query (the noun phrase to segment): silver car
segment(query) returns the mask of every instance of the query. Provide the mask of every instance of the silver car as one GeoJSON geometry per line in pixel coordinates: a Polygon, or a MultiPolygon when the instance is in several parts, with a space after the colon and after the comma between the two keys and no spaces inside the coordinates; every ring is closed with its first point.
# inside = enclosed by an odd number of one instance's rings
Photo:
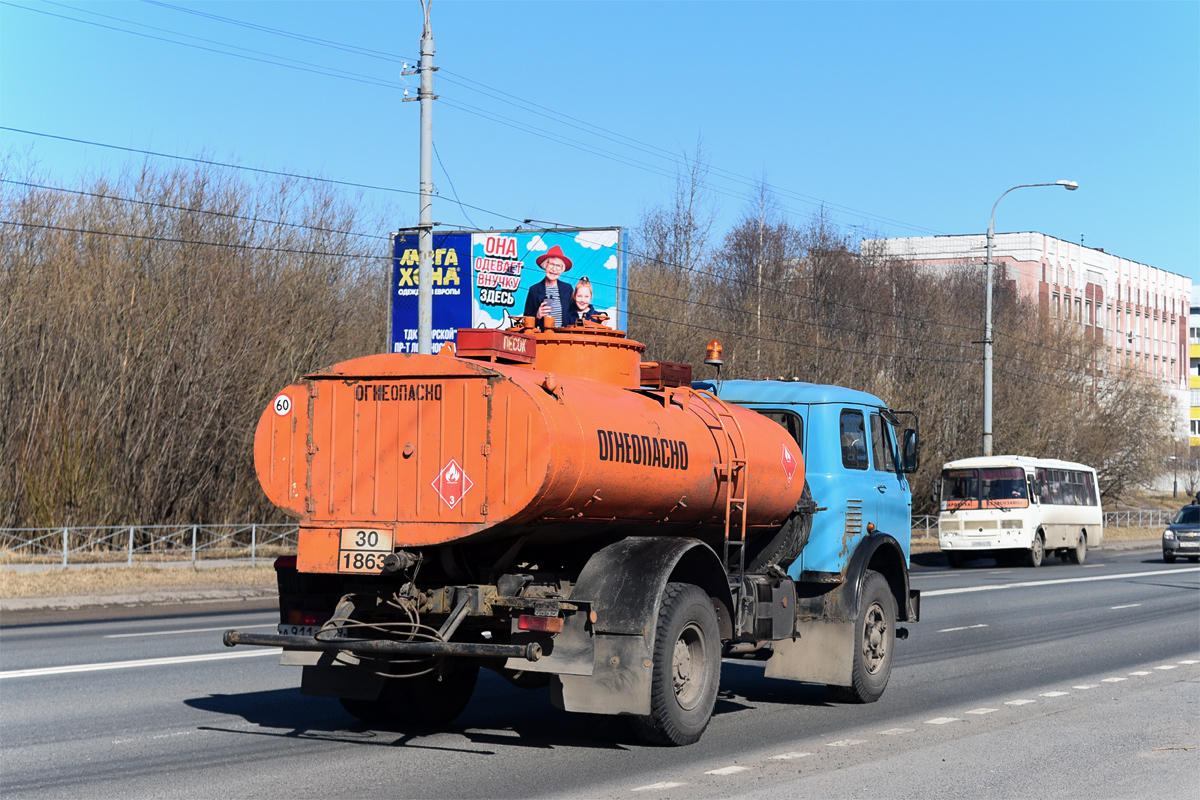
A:
{"type": "Polygon", "coordinates": [[[1178,558],[1186,557],[1193,563],[1200,561],[1200,505],[1187,505],[1182,508],[1164,532],[1162,540],[1163,558],[1166,563],[1173,563],[1178,558]]]}

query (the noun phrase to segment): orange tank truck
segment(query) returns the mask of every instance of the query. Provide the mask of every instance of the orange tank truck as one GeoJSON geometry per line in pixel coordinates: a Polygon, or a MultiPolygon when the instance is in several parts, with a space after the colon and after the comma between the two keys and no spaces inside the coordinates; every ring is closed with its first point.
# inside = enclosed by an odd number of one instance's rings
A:
{"type": "MultiPolygon", "coordinates": [[[[464,709],[481,666],[495,669],[518,685],[550,687],[554,703],[567,710],[629,715],[644,739],[682,745],[700,738],[715,703],[723,652],[770,653],[797,639],[798,619],[843,611],[849,600],[829,602],[836,580],[812,590],[785,572],[805,547],[817,507],[807,489],[802,443],[780,420],[723,400],[691,383],[691,365],[642,362],[643,345],[592,321],[557,330],[523,317],[509,330],[465,329],[438,355],[382,354],[345,361],[280,391],[258,421],[254,452],[257,475],[269,500],[300,522],[297,553],[277,560],[282,618],[277,635],[226,631],[225,644],[282,646],[284,663],[303,667],[302,691],[339,698],[348,712],[364,720],[421,726],[447,724],[464,709]]],[[[854,685],[852,645],[837,668],[812,668],[813,653],[789,657],[791,677],[854,685]]]]}

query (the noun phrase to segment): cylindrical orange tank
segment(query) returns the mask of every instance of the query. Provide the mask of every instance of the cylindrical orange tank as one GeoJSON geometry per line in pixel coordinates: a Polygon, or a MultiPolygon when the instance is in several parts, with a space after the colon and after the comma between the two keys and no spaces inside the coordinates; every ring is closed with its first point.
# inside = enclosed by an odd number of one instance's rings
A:
{"type": "Polygon", "coordinates": [[[728,512],[735,532],[741,528],[740,498],[745,500],[747,537],[778,529],[794,509],[804,486],[803,462],[797,444],[778,423],[689,387],[642,388],[639,345],[618,332],[590,324],[561,330],[460,331],[457,355],[380,354],[343,362],[283,390],[260,418],[255,441],[255,464],[268,499],[301,522],[299,569],[310,572],[338,572],[348,529],[377,530],[398,549],[522,536],[533,542],[574,541],[584,533],[683,534],[712,539],[723,537],[728,512]]]}

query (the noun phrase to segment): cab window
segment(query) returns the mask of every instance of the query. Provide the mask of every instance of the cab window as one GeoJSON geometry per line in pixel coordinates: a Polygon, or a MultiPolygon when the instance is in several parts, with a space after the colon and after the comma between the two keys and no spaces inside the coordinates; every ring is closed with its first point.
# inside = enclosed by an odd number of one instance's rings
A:
{"type": "Polygon", "coordinates": [[[879,414],[870,414],[872,450],[875,468],[877,471],[896,472],[896,466],[894,454],[894,439],[890,425],[885,422],[879,414]]]}
{"type": "Polygon", "coordinates": [[[780,411],[759,411],[761,415],[778,423],[788,431],[799,447],[802,453],[804,452],[804,443],[803,420],[798,414],[792,412],[780,411]]]}
{"type": "Polygon", "coordinates": [[[860,410],[842,409],[840,416],[840,436],[843,467],[849,469],[864,470],[868,469],[868,460],[865,423],[864,415],[860,410]]]}

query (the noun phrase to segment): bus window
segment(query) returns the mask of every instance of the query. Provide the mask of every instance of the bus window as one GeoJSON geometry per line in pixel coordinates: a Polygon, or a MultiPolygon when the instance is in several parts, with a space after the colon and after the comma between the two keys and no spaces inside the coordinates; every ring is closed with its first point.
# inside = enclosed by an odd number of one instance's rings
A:
{"type": "Polygon", "coordinates": [[[1087,500],[1086,504],[1092,506],[1097,505],[1097,495],[1094,475],[1091,473],[1084,473],[1085,483],[1087,496],[1087,500]]]}
{"type": "Polygon", "coordinates": [[[840,415],[840,434],[843,466],[849,469],[864,470],[868,469],[868,459],[866,442],[865,421],[862,411],[843,409],[840,415]]]}
{"type": "Polygon", "coordinates": [[[895,472],[896,468],[894,453],[893,437],[890,425],[885,422],[879,414],[870,414],[872,449],[876,471],[895,472]]]}
{"type": "Polygon", "coordinates": [[[1028,503],[1024,471],[1018,467],[1003,467],[980,469],[981,496],[986,505],[1002,507],[1025,507],[1028,503]]]}
{"type": "Polygon", "coordinates": [[[943,470],[942,479],[941,509],[954,511],[966,508],[978,508],[979,489],[978,480],[978,471],[973,469],[957,469],[953,470],[943,470]]]}

